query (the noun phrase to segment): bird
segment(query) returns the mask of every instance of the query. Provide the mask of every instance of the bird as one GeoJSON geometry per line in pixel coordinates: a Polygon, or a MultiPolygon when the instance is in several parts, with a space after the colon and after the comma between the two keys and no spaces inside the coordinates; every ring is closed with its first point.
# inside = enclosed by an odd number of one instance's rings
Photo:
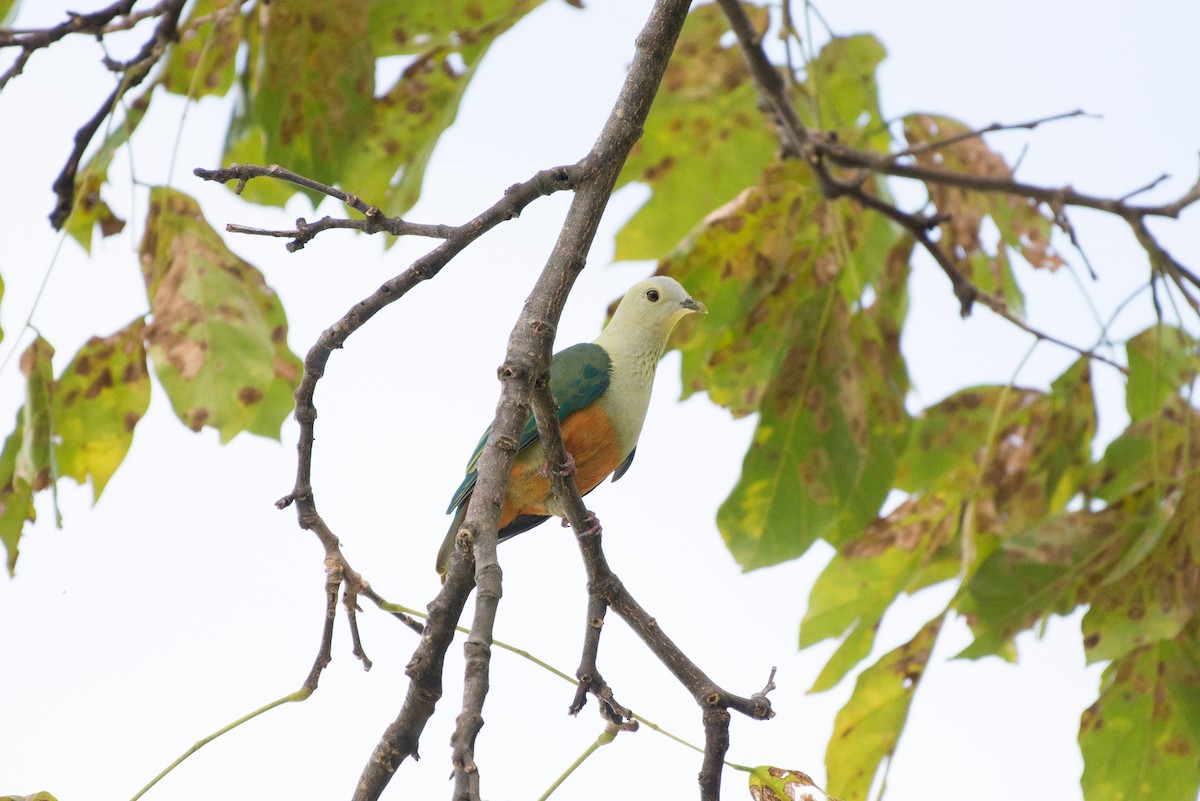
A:
{"type": "MultiPolygon", "coordinates": [[[[555,471],[562,475],[573,475],[580,494],[587,494],[611,474],[615,482],[630,468],[647,411],[656,370],[674,326],[687,315],[708,313],[704,304],[692,298],[680,283],[669,276],[655,276],[633,285],[623,296],[609,322],[593,342],[573,345],[553,355],[550,367],[550,389],[559,406],[558,416],[568,460],[555,471]]],[[[545,465],[536,424],[532,413],[525,424],[508,482],[498,528],[499,542],[537,526],[552,516],[564,517],[565,512],[553,495],[549,468],[545,465]]],[[[467,465],[465,477],[452,498],[446,513],[455,515],[436,558],[437,571],[444,581],[478,476],[478,462],[491,431],[490,425],[479,441],[467,465]]],[[[590,528],[584,534],[601,532],[594,514],[589,513],[590,528]]]]}

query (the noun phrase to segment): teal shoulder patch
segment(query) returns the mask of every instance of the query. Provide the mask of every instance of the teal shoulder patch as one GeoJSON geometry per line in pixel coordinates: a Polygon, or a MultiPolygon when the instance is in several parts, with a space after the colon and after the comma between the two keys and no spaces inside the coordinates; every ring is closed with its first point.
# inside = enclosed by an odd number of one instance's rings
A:
{"type": "MultiPolygon", "coordinates": [[[[611,372],[611,358],[602,347],[594,343],[581,343],[565,349],[554,355],[550,369],[550,386],[552,394],[559,405],[558,417],[560,422],[572,413],[587,406],[600,397],[609,384],[611,372]]],[[[491,431],[491,426],[487,427],[479,441],[467,465],[465,478],[452,497],[447,513],[453,512],[463,501],[474,487],[478,473],[478,462],[491,431]]],[[[536,421],[531,413],[522,432],[519,450],[523,450],[538,439],[536,421]]]]}

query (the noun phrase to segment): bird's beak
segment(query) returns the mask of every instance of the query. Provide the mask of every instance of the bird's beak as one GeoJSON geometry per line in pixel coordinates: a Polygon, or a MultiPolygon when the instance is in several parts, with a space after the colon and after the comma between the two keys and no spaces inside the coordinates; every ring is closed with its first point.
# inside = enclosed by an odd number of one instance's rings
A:
{"type": "Polygon", "coordinates": [[[690,297],[682,302],[682,307],[694,313],[707,314],[707,309],[704,304],[690,297]]]}

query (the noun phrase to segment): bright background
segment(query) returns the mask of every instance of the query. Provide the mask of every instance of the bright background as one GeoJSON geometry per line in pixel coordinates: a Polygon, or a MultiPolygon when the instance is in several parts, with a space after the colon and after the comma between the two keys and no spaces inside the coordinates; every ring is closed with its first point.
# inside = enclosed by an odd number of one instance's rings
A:
{"type": "MultiPolygon", "coordinates": [[[[93,510],[89,489],[61,485],[62,531],[54,530],[48,498],[38,499],[42,521],[23,540],[16,580],[0,579],[0,793],[51,791],[62,801],[128,798],[195,740],[300,685],[317,651],[324,603],[321,549],[274,501],[292,487],[296,428],[289,420],[279,443],[243,436],[220,448],[214,431],[193,434],[178,423],[158,387],[129,457],[93,510]]],[[[1028,181],[1117,197],[1169,172],[1145,201],[1177,198],[1196,176],[1200,121],[1193,83],[1200,70],[1200,6],[1187,0],[989,3],[843,0],[820,8],[837,33],[875,32],[890,50],[880,75],[885,116],[937,110],[976,125],[1022,121],[1079,108],[1100,116],[992,138],[1013,159],[1028,145],[1018,175],[1028,181]]],[[[499,393],[494,373],[514,321],[555,237],[569,198],[543,199],[471,247],[438,277],[387,309],[335,354],[318,392],[315,494],[351,562],[389,600],[422,608],[438,589],[431,561],[448,522],[442,511],[499,393]]],[[[714,524],[715,510],[735,482],[754,420],[735,421],[701,396],[680,404],[677,353],[663,363],[636,464],[626,479],[587,498],[604,523],[607,557],[626,584],[692,658],[726,689],[748,695],[778,666],[774,721],[733,720],[730,761],[801,769],[822,782],[824,746],[854,679],[823,695],[805,695],[834,642],[797,653],[796,638],[807,592],[832,550],[818,546],[802,560],[743,575],[726,551],[714,524]]],[[[136,253],[146,208],[145,185],[166,182],[199,198],[211,223],[288,228],[296,216],[316,217],[298,201],[282,212],[245,206],[226,190],[191,177],[192,168],[219,166],[228,103],[209,99],[189,107],[170,173],[184,103],[161,96],[135,138],[133,183],[127,150],[119,154],[105,198],[132,223],[123,235],[97,243],[93,259],[49,230],[50,188],[78,128],[112,87],[94,42],[81,37],[37,55],[0,96],[0,153],[4,154],[2,355],[29,342],[22,329],[45,271],[52,270],[32,323],[58,348],[58,370],[90,334],[109,334],[147,309],[136,253]]],[[[1020,663],[945,661],[971,639],[961,619],[946,627],[920,690],[887,785],[893,799],[1000,801],[1018,794],[1078,800],[1077,717],[1096,695],[1101,666],[1084,667],[1077,614],[1019,639],[1020,663]]],[[[585,154],[610,109],[650,2],[594,2],[582,12],[552,0],[497,41],[431,162],[414,221],[460,223],[494,202],[507,185],[585,154]]],[[[403,697],[414,634],[370,607],[359,618],[374,670],[364,675],[339,620],[332,664],[311,700],[274,711],[210,745],[164,780],[147,798],[344,798],[403,697]]],[[[486,798],[536,798],[601,731],[594,704],[570,719],[571,687],[522,659],[497,652],[478,750],[486,798]]],[[[278,240],[228,236],[234,250],[262,269],[289,311],[291,347],[300,355],[349,307],[432,245],[405,241],[384,254],[381,240],[328,232],[294,255],[278,240]]],[[[912,278],[913,308],[904,339],[918,409],[965,385],[1009,380],[1032,340],[982,309],[963,322],[946,279],[924,258],[912,278]]],[[[570,535],[548,524],[501,548],[506,587],[495,634],[572,673],[577,663],[585,609],[584,574],[570,535]]],[[[554,796],[566,799],[693,798],[700,756],[647,729],[620,737],[586,763],[554,796]]],[[[619,620],[610,615],[600,666],[621,702],[683,737],[701,741],[700,711],[619,620]]],[[[613,234],[647,195],[635,186],[614,196],[589,262],[564,312],[559,347],[594,337],[609,302],[654,269],[652,263],[611,264],[613,234]]],[[[1148,279],[1145,259],[1120,221],[1077,210],[1071,216],[1101,280],[1092,284],[1075,253],[1061,243],[1103,313],[1148,279]]],[[[451,647],[445,696],[423,738],[422,761],[403,764],[386,797],[446,798],[450,733],[461,702],[461,647],[451,647]]],[[[1098,330],[1074,279],[1020,270],[1032,323],[1089,346],[1098,330]]],[[[875,656],[901,643],[944,604],[952,589],[941,585],[898,603],[884,621],[875,656]]],[[[1180,223],[1151,222],[1165,246],[1187,264],[1200,265],[1200,228],[1195,210],[1180,223]]],[[[1101,445],[1124,427],[1119,375],[1099,366],[1101,445]]],[[[1021,385],[1045,387],[1074,354],[1043,344],[1017,377],[1021,385]]],[[[23,28],[53,23],[80,4],[33,0],[15,23],[23,28]]],[[[12,421],[23,390],[14,358],[0,374],[0,421],[12,421]]],[[[1134,334],[1151,320],[1147,294],[1114,325],[1114,336],[1134,334]]],[[[745,798],[745,775],[726,772],[725,798],[745,798]]]]}

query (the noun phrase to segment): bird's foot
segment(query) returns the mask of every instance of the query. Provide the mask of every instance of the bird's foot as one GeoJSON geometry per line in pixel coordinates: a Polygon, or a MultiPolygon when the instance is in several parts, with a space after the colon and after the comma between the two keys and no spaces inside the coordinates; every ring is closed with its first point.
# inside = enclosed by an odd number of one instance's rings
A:
{"type": "Polygon", "coordinates": [[[540,476],[544,478],[549,478],[551,474],[561,477],[570,477],[576,475],[578,471],[576,463],[572,455],[566,451],[566,459],[559,469],[551,471],[547,464],[543,463],[538,470],[540,476]]]}
{"type": "MultiPolygon", "coordinates": [[[[589,525],[584,531],[577,532],[577,536],[598,536],[602,534],[602,527],[595,513],[589,510],[584,521],[589,525]]],[[[568,519],[564,517],[561,522],[562,527],[569,527],[570,523],[568,519]]]]}

